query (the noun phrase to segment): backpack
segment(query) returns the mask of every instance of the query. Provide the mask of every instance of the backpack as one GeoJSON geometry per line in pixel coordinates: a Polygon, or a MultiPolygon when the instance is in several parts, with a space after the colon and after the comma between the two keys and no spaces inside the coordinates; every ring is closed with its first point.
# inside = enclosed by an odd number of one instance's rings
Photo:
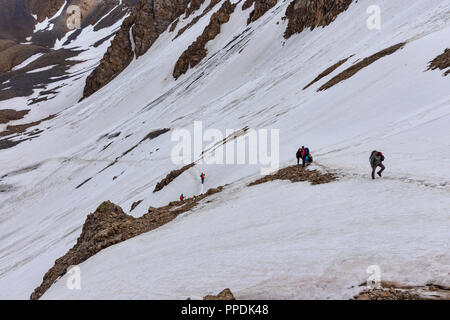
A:
{"type": "Polygon", "coordinates": [[[309,148],[305,148],[305,155],[309,155],[310,153],[310,152],[309,148]]]}

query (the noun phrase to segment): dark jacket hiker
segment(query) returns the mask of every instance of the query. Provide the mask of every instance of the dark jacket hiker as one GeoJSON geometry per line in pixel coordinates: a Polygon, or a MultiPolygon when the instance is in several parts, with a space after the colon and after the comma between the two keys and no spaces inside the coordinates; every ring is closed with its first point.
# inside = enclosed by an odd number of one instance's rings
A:
{"type": "Polygon", "coordinates": [[[296,154],[297,162],[298,166],[299,164],[299,162],[302,157],[302,150],[303,149],[299,148],[296,154]]]}
{"type": "Polygon", "coordinates": [[[371,173],[372,179],[375,179],[375,172],[378,166],[379,167],[382,168],[376,173],[381,177],[382,172],[385,170],[385,167],[382,162],[385,160],[384,156],[382,153],[375,150],[371,153],[369,160],[370,164],[372,168],[372,175],[371,173]]]}

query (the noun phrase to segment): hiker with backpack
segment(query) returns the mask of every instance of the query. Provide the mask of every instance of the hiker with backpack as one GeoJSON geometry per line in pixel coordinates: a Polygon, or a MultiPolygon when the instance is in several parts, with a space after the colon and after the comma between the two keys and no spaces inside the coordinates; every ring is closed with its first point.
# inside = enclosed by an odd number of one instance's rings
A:
{"type": "Polygon", "coordinates": [[[200,176],[201,178],[201,183],[204,184],[205,176],[206,175],[202,172],[200,176]]]}
{"type": "Polygon", "coordinates": [[[303,162],[303,167],[304,167],[312,163],[313,161],[312,156],[310,152],[309,148],[304,148],[303,157],[302,156],[303,162]]]}
{"type": "Polygon", "coordinates": [[[297,165],[301,164],[300,163],[300,159],[302,159],[302,148],[299,148],[296,154],[297,161],[297,165]]]}
{"type": "Polygon", "coordinates": [[[309,151],[308,147],[307,149],[306,149],[308,153],[307,154],[305,157],[305,161],[307,167],[309,165],[313,162],[313,158],[309,151]]]}
{"type": "Polygon", "coordinates": [[[372,168],[372,175],[371,173],[372,179],[375,179],[375,172],[378,166],[379,167],[382,168],[376,173],[381,177],[382,177],[382,173],[385,169],[385,167],[382,162],[385,160],[384,156],[382,153],[375,150],[371,153],[369,160],[370,164],[372,168]]]}
{"type": "Polygon", "coordinates": [[[184,194],[181,194],[180,197],[180,201],[183,201],[185,197],[184,198],[184,194]]]}

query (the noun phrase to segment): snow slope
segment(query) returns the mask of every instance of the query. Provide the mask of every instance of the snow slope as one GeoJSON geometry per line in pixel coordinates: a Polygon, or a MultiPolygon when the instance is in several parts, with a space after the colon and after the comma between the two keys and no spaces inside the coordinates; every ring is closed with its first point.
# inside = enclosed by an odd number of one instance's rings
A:
{"type": "Polygon", "coordinates": [[[174,35],[189,21],[181,21],[173,33],[166,31],[147,52],[99,92],[79,103],[74,99],[82,93],[81,81],[63,88],[57,99],[70,101],[56,118],[40,125],[48,129],[38,138],[1,151],[1,182],[9,191],[0,193],[0,298],[27,298],[57,258],[65,254],[75,243],[87,214],[94,211],[103,200],[110,200],[128,210],[134,201],[145,200],[132,213],[135,217],[144,214],[150,205],[156,207],[177,199],[180,193],[190,196],[200,192],[198,177],[201,171],[207,172],[206,188],[230,183],[226,190],[214,196],[214,202],[204,204],[163,227],[104,250],[82,264],[82,291],[68,290],[63,276],[43,298],[196,298],[229,287],[238,298],[349,298],[358,290],[357,286],[367,278],[366,267],[375,264],[381,267],[383,279],[417,285],[432,281],[449,285],[450,169],[450,79],[438,71],[426,71],[428,63],[447,48],[450,34],[450,4],[446,1],[366,1],[355,2],[328,27],[305,31],[286,40],[282,36],[287,24],[281,19],[289,2],[281,2],[247,28],[246,21],[251,9],[242,12],[240,3],[217,37],[207,45],[208,57],[176,82],[171,75],[178,57],[204,29],[213,10],[173,42],[174,35]],[[99,172],[153,130],[166,127],[192,129],[194,120],[202,120],[205,128],[238,129],[245,128],[280,128],[280,159],[283,166],[292,164],[296,148],[304,144],[310,147],[318,165],[338,171],[343,177],[337,182],[313,187],[305,183],[275,182],[250,188],[244,184],[260,177],[258,165],[198,165],[183,174],[161,192],[152,193],[155,184],[171,170],[180,167],[169,160],[173,144],[169,133],[143,143],[106,170],[99,172]],[[382,59],[328,90],[317,93],[317,88],[355,62],[390,46],[405,41],[406,47],[382,59]],[[368,156],[376,148],[386,153],[387,170],[383,179],[369,181],[368,156]],[[366,29],[367,7],[376,3],[382,8],[383,25],[380,31],[366,29]],[[330,75],[306,90],[301,89],[328,67],[351,55],[355,55],[330,75]],[[115,139],[107,136],[121,132],[115,139]]]}

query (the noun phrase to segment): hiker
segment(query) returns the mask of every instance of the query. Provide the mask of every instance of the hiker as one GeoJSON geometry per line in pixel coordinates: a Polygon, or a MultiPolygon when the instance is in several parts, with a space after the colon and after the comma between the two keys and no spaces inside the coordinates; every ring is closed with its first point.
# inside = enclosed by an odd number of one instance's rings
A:
{"type": "Polygon", "coordinates": [[[296,154],[297,161],[297,165],[299,165],[300,160],[302,157],[302,150],[303,149],[299,148],[296,154]]]}
{"type": "Polygon", "coordinates": [[[305,167],[307,163],[308,157],[309,153],[310,155],[309,148],[305,148],[303,145],[302,150],[302,166],[305,167]]]}
{"type": "Polygon", "coordinates": [[[180,201],[183,201],[184,199],[184,194],[181,194],[180,197],[180,201]]]}
{"type": "Polygon", "coordinates": [[[310,153],[308,148],[306,148],[306,153],[305,160],[306,166],[310,165],[313,161],[313,158],[311,154],[310,153]]]}
{"type": "Polygon", "coordinates": [[[300,150],[300,154],[302,161],[303,167],[305,167],[305,148],[303,145],[302,148],[300,150]]]}
{"type": "Polygon", "coordinates": [[[200,176],[201,178],[201,183],[204,184],[205,176],[206,175],[202,172],[200,176]]]}
{"type": "Polygon", "coordinates": [[[381,175],[385,168],[385,167],[382,162],[385,159],[383,154],[382,153],[375,150],[374,152],[373,150],[369,159],[370,164],[372,168],[372,175],[371,173],[372,179],[375,179],[375,172],[377,167],[378,167],[382,168],[376,173],[381,177],[383,175],[381,175]]]}

